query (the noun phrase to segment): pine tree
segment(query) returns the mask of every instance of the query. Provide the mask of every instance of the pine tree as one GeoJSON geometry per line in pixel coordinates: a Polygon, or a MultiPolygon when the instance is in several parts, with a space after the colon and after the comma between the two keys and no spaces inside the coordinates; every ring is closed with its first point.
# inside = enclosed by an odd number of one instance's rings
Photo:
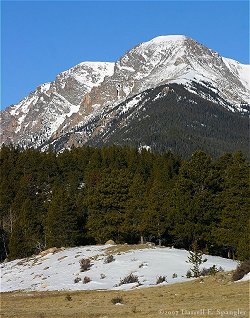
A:
{"type": "Polygon", "coordinates": [[[107,170],[103,172],[101,181],[97,185],[95,188],[89,188],[86,197],[88,208],[88,217],[87,226],[89,230],[89,234],[94,238],[97,243],[103,243],[107,240],[112,239],[118,242],[123,242],[124,240],[126,230],[124,227],[126,203],[128,199],[128,193],[131,180],[131,175],[125,170],[107,170]]]}
{"type": "Polygon", "coordinates": [[[199,151],[193,154],[191,160],[184,162],[180,169],[180,172],[177,178],[176,183],[172,191],[171,202],[172,233],[179,241],[180,239],[186,248],[195,240],[202,242],[205,244],[210,240],[210,236],[211,228],[216,219],[216,212],[214,200],[216,192],[216,187],[213,183],[213,166],[210,157],[203,152],[199,151]]]}
{"type": "Polygon", "coordinates": [[[241,259],[246,259],[250,256],[249,251],[249,237],[248,235],[249,231],[248,222],[250,217],[249,206],[249,199],[250,195],[249,188],[249,169],[247,161],[240,152],[233,155],[232,159],[226,167],[222,175],[222,190],[217,199],[217,205],[220,209],[219,220],[217,227],[213,229],[213,232],[216,242],[228,250],[228,256],[231,257],[234,255],[241,259]]]}
{"type": "Polygon", "coordinates": [[[201,272],[200,269],[200,265],[205,262],[207,261],[207,259],[203,259],[203,253],[198,248],[197,242],[195,241],[192,245],[192,250],[189,251],[189,254],[187,263],[189,263],[192,265],[191,272],[193,273],[193,277],[199,277],[201,272]]]}
{"type": "Polygon", "coordinates": [[[1,262],[8,258],[9,251],[8,246],[8,233],[4,230],[2,226],[0,226],[0,262],[1,262]]]}
{"type": "Polygon", "coordinates": [[[146,194],[146,187],[144,179],[140,173],[136,173],[133,178],[132,183],[129,189],[128,198],[126,205],[125,217],[124,224],[124,231],[128,233],[128,239],[134,242],[138,242],[138,239],[143,244],[145,240],[146,228],[145,218],[146,208],[145,196],[146,194]]]}
{"type": "Polygon", "coordinates": [[[9,247],[10,251],[10,257],[12,258],[29,256],[36,253],[40,252],[44,246],[44,239],[42,223],[41,219],[41,215],[39,215],[39,207],[36,203],[36,200],[31,200],[30,198],[26,198],[24,202],[22,203],[19,214],[13,228],[13,232],[11,234],[9,247]]]}
{"type": "Polygon", "coordinates": [[[146,225],[147,231],[149,236],[154,237],[157,241],[160,246],[161,244],[163,235],[168,233],[169,227],[167,223],[168,215],[168,207],[166,203],[166,199],[170,191],[171,180],[172,174],[172,165],[168,162],[168,158],[161,156],[157,155],[154,161],[153,167],[150,179],[148,180],[147,189],[147,201],[146,218],[145,216],[147,227],[146,225]]]}
{"type": "Polygon", "coordinates": [[[20,154],[20,150],[12,146],[13,145],[8,146],[2,145],[0,151],[0,218],[3,229],[8,234],[12,232],[12,227],[14,218],[11,207],[17,191],[18,189],[18,179],[16,167],[17,162],[20,154]]]}
{"type": "Polygon", "coordinates": [[[77,223],[77,216],[75,203],[69,195],[67,189],[59,187],[55,187],[53,191],[53,196],[49,206],[45,224],[46,236],[46,241],[47,247],[74,246],[78,239],[79,233],[77,223]]]}

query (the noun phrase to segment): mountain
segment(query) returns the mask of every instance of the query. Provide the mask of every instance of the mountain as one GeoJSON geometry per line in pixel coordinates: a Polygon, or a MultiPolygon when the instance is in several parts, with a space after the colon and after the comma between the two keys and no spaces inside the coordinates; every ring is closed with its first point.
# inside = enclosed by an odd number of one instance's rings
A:
{"type": "Polygon", "coordinates": [[[171,149],[185,155],[198,148],[204,148],[213,154],[237,150],[247,151],[247,117],[249,113],[250,93],[249,66],[224,57],[190,38],[180,35],[160,36],[138,45],[127,52],[116,63],[84,62],[58,75],[54,82],[43,84],[19,103],[4,110],[1,115],[2,143],[12,143],[27,147],[37,147],[44,150],[51,144],[58,151],[71,147],[87,144],[100,146],[107,143],[126,144],[138,147],[144,146],[159,150],[171,149]]]}
{"type": "MultiPolygon", "coordinates": [[[[67,134],[62,135],[54,143],[55,149],[60,150],[73,133],[75,140],[81,143],[81,136],[90,135],[87,144],[92,146],[117,145],[132,146],[138,148],[142,147],[156,151],[164,152],[169,150],[190,157],[195,150],[201,149],[214,156],[218,156],[225,152],[232,152],[236,150],[240,150],[247,154],[248,152],[248,117],[238,113],[231,112],[220,106],[215,102],[208,100],[186,90],[183,86],[174,83],[167,86],[159,86],[155,88],[149,89],[131,98],[111,109],[107,110],[99,116],[95,116],[93,120],[67,134]]],[[[193,83],[193,88],[196,88],[199,93],[211,97],[208,89],[200,85],[193,83]]],[[[216,95],[212,96],[215,100],[216,95]]]]}
{"type": "Polygon", "coordinates": [[[3,133],[2,134],[2,141],[6,143],[11,142],[29,146],[41,144],[56,133],[60,125],[64,122],[66,118],[79,111],[80,104],[83,96],[95,86],[97,86],[103,81],[104,77],[112,75],[114,68],[114,63],[88,62],[83,62],[68,70],[59,74],[54,82],[44,84],[40,86],[28,96],[16,105],[11,106],[1,113],[1,117],[3,133]]]}

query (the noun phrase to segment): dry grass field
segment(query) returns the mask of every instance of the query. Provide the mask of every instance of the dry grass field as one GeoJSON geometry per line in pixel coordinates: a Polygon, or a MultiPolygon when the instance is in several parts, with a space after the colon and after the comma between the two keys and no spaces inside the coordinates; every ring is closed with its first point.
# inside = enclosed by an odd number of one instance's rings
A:
{"type": "Polygon", "coordinates": [[[1,318],[62,318],[66,317],[79,318],[142,318],[146,317],[150,318],[167,317],[199,317],[204,318],[227,317],[249,317],[249,282],[232,283],[230,273],[218,273],[217,275],[184,283],[132,290],[128,291],[92,291],[70,292],[19,292],[5,293],[1,294],[1,318]],[[117,297],[122,297],[122,305],[114,305],[111,300],[117,297]]]}

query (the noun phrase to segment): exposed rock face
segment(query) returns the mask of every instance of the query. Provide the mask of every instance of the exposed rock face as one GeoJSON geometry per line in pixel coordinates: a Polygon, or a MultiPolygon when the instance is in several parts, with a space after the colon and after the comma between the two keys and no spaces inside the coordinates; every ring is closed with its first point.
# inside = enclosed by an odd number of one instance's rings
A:
{"type": "MultiPolygon", "coordinates": [[[[61,149],[86,143],[93,137],[107,130],[107,126],[118,113],[112,111],[116,106],[143,92],[148,89],[162,85],[166,85],[164,94],[168,92],[167,84],[174,83],[185,85],[186,89],[206,99],[213,100],[229,111],[240,113],[245,113],[250,100],[249,65],[243,65],[235,61],[222,57],[217,53],[189,38],[181,36],[161,36],[139,45],[131,49],[115,63],[85,62],[59,74],[54,82],[43,84],[18,104],[7,108],[1,115],[2,138],[1,142],[19,144],[26,147],[34,146],[44,148],[49,143],[53,143],[63,136],[69,136],[61,147],[61,149]],[[197,90],[195,83],[210,90],[209,94],[205,94],[201,89],[197,90]],[[85,131],[81,130],[82,126],[87,127],[85,131]],[[94,127],[98,121],[98,126],[94,127]]],[[[126,117],[121,124],[126,126],[126,117]]]]}
{"type": "Polygon", "coordinates": [[[84,62],[66,71],[59,74],[54,82],[50,83],[46,83],[40,86],[33,92],[18,104],[11,106],[1,113],[2,138],[1,142],[7,143],[11,142],[16,144],[20,144],[24,146],[38,146],[44,143],[50,138],[54,139],[59,133],[59,129],[61,125],[66,119],[74,114],[79,112],[80,104],[84,97],[95,85],[99,85],[103,80],[105,76],[109,76],[113,73],[114,67],[114,63],[100,62],[84,62]]]}

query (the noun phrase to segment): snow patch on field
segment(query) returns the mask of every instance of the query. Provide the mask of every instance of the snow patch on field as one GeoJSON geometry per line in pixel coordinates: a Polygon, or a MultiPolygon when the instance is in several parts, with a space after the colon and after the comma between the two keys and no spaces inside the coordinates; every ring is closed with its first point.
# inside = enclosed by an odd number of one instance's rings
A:
{"type": "MultiPolygon", "coordinates": [[[[39,255],[29,258],[16,260],[1,264],[1,292],[5,292],[19,290],[34,290],[38,291],[61,290],[125,290],[137,287],[137,283],[119,285],[121,279],[127,276],[131,273],[137,276],[142,287],[155,286],[158,276],[166,276],[167,281],[162,284],[170,284],[187,281],[186,273],[190,268],[190,264],[187,263],[188,251],[165,247],[159,248],[151,248],[126,251],[114,255],[115,261],[105,264],[106,252],[108,245],[103,246],[89,246],[69,248],[45,255],[39,255]],[[79,261],[84,258],[90,258],[92,264],[89,270],[84,272],[80,272],[80,265],[79,261]],[[85,276],[89,277],[91,281],[85,284],[82,282],[85,276]],[[173,274],[177,274],[177,278],[173,278],[173,274]]],[[[208,268],[214,265],[221,267],[226,271],[236,269],[238,262],[209,255],[204,257],[208,259],[204,267],[208,268]]]]}

